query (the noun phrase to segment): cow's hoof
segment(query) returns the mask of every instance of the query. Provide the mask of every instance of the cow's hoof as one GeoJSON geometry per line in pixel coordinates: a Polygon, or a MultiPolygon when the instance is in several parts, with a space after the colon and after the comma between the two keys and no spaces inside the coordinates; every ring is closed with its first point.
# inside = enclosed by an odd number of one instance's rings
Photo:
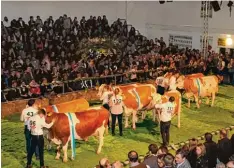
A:
{"type": "Polygon", "coordinates": [[[74,157],[71,157],[72,162],[74,159],[75,161],[74,157]]]}
{"type": "Polygon", "coordinates": [[[69,161],[67,159],[63,159],[64,164],[65,163],[69,161]]]}
{"type": "Polygon", "coordinates": [[[55,159],[55,160],[59,160],[60,158],[60,156],[56,156],[55,159]]]}
{"type": "Polygon", "coordinates": [[[135,130],[137,129],[133,127],[132,129],[135,130]]]}
{"type": "Polygon", "coordinates": [[[84,141],[87,142],[88,140],[88,138],[85,138],[84,141]]]}
{"type": "Polygon", "coordinates": [[[190,108],[190,106],[188,105],[185,107],[190,108]]]}
{"type": "Polygon", "coordinates": [[[95,153],[99,155],[99,154],[102,152],[98,151],[95,153]]]}

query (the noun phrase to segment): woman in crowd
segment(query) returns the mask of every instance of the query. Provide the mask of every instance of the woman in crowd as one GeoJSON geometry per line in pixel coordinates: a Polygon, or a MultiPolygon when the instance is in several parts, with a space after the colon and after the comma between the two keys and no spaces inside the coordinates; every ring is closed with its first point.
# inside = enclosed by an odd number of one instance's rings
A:
{"type": "Polygon", "coordinates": [[[199,143],[196,147],[196,154],[197,158],[196,159],[196,163],[194,168],[208,168],[208,160],[205,154],[206,154],[206,150],[204,145],[201,143],[199,143]]]}

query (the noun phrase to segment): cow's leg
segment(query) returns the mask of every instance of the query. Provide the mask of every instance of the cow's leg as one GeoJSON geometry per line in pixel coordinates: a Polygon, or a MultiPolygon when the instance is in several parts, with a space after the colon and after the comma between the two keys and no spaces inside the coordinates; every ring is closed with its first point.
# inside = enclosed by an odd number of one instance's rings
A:
{"type": "Polygon", "coordinates": [[[55,159],[58,160],[60,159],[61,151],[61,146],[59,144],[57,147],[57,151],[55,159]]]}
{"type": "Polygon", "coordinates": [[[155,123],[156,119],[156,110],[154,109],[152,109],[152,114],[153,120],[155,123]]]}
{"type": "Polygon", "coordinates": [[[215,97],[216,97],[215,92],[212,92],[212,100],[211,107],[215,106],[214,105],[215,97]]]}
{"type": "Polygon", "coordinates": [[[210,97],[208,96],[206,101],[206,105],[209,105],[210,97]]]}
{"type": "Polygon", "coordinates": [[[146,115],[145,116],[146,111],[142,111],[142,120],[144,120],[146,115]]]}
{"type": "Polygon", "coordinates": [[[99,145],[97,150],[97,154],[100,154],[101,152],[102,147],[104,143],[104,137],[105,127],[103,126],[101,127],[100,127],[98,131],[99,141],[99,145]]]}
{"type": "Polygon", "coordinates": [[[67,137],[66,139],[62,139],[62,147],[64,155],[63,158],[63,162],[67,162],[68,161],[67,152],[69,141],[67,137]]]}
{"type": "Polygon", "coordinates": [[[195,95],[194,96],[197,108],[200,108],[199,99],[198,95],[193,94],[195,95]]]}
{"type": "Polygon", "coordinates": [[[186,92],[186,96],[188,100],[188,102],[187,107],[190,108],[191,104],[191,96],[187,93],[186,92]]]}
{"type": "Polygon", "coordinates": [[[133,111],[132,118],[132,127],[135,131],[136,127],[136,123],[135,125],[136,122],[136,118],[137,120],[136,115],[137,111],[133,111]]]}
{"type": "Polygon", "coordinates": [[[128,125],[128,120],[129,116],[125,114],[125,128],[128,128],[129,124],[128,125]]]}

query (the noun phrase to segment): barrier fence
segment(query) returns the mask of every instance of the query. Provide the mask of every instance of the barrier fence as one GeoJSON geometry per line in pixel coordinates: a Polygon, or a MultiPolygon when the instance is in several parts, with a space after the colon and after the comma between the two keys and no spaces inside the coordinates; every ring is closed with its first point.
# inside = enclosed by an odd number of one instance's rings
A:
{"type": "MultiPolygon", "coordinates": [[[[165,73],[175,68],[156,68],[158,69],[144,70],[139,70],[135,72],[127,72],[127,73],[111,75],[99,77],[95,77],[81,78],[73,80],[62,81],[58,81],[51,83],[44,84],[40,84],[40,94],[31,94],[30,98],[37,98],[41,96],[46,96],[53,92],[56,94],[62,94],[74,91],[85,90],[91,89],[106,83],[111,83],[115,85],[121,84],[125,84],[133,82],[143,82],[149,79],[154,79],[160,75],[165,73]],[[135,74],[138,76],[134,79],[131,79],[131,74],[135,74]]],[[[17,100],[22,98],[22,97],[18,97],[13,99],[9,98],[9,93],[19,91],[20,94],[23,87],[16,87],[14,88],[8,88],[3,90],[2,93],[2,98],[11,101],[17,100]]],[[[185,74],[195,73],[200,72],[199,67],[185,66],[178,69],[180,73],[185,74]]],[[[31,89],[29,85],[28,85],[24,87],[30,90],[31,89]]],[[[25,99],[29,98],[28,96],[27,98],[23,98],[24,100],[25,99]]]]}
{"type": "MultiPolygon", "coordinates": [[[[190,138],[189,140],[175,144],[170,145],[168,148],[169,151],[175,151],[180,148],[184,146],[184,145],[188,145],[189,143],[190,138]]],[[[234,129],[234,125],[230,125],[232,126],[229,126],[225,128],[222,129],[225,129],[227,132],[229,136],[229,132],[234,129]]],[[[121,162],[124,166],[125,167],[129,165],[129,162],[127,158],[125,161],[121,161],[121,162]]],[[[200,136],[199,136],[194,139],[196,139],[200,141],[202,140],[206,140],[205,139],[204,135],[200,136]]],[[[139,155],[139,162],[143,162],[143,161],[145,157],[145,155],[139,155]]],[[[218,135],[221,129],[219,130],[218,130],[210,132],[213,135],[218,135]]]]}

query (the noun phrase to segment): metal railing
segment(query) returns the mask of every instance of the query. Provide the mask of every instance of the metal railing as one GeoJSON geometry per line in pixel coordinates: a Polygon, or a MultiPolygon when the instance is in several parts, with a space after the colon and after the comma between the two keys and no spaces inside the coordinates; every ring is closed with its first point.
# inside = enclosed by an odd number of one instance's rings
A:
{"type": "MultiPolygon", "coordinates": [[[[47,83],[46,85],[40,84],[40,88],[44,87],[45,86],[49,86],[51,91],[49,92],[42,93],[37,97],[44,96],[50,93],[55,92],[55,94],[62,94],[70,92],[75,91],[86,90],[91,89],[106,83],[111,83],[115,85],[120,84],[124,84],[132,82],[131,78],[130,80],[131,74],[137,74],[137,78],[133,81],[136,82],[143,82],[149,79],[154,79],[159,76],[158,75],[159,73],[163,74],[175,68],[156,68],[158,69],[144,70],[139,70],[135,72],[128,72],[121,74],[117,74],[104,76],[96,77],[81,78],[73,80],[62,81],[58,81],[53,83],[47,83]],[[71,91],[67,88],[69,88],[73,89],[71,91]]],[[[183,74],[197,73],[194,71],[194,67],[188,66],[183,66],[185,67],[176,68],[183,74]]],[[[17,88],[20,92],[20,89],[22,89],[22,87],[17,87],[13,88],[9,88],[2,90],[2,94],[6,95],[11,91],[15,91],[17,88]]],[[[28,88],[26,89],[30,89],[30,85],[28,85],[24,87],[28,88]]],[[[23,98],[16,98],[16,100],[21,99],[23,98]]]]}

